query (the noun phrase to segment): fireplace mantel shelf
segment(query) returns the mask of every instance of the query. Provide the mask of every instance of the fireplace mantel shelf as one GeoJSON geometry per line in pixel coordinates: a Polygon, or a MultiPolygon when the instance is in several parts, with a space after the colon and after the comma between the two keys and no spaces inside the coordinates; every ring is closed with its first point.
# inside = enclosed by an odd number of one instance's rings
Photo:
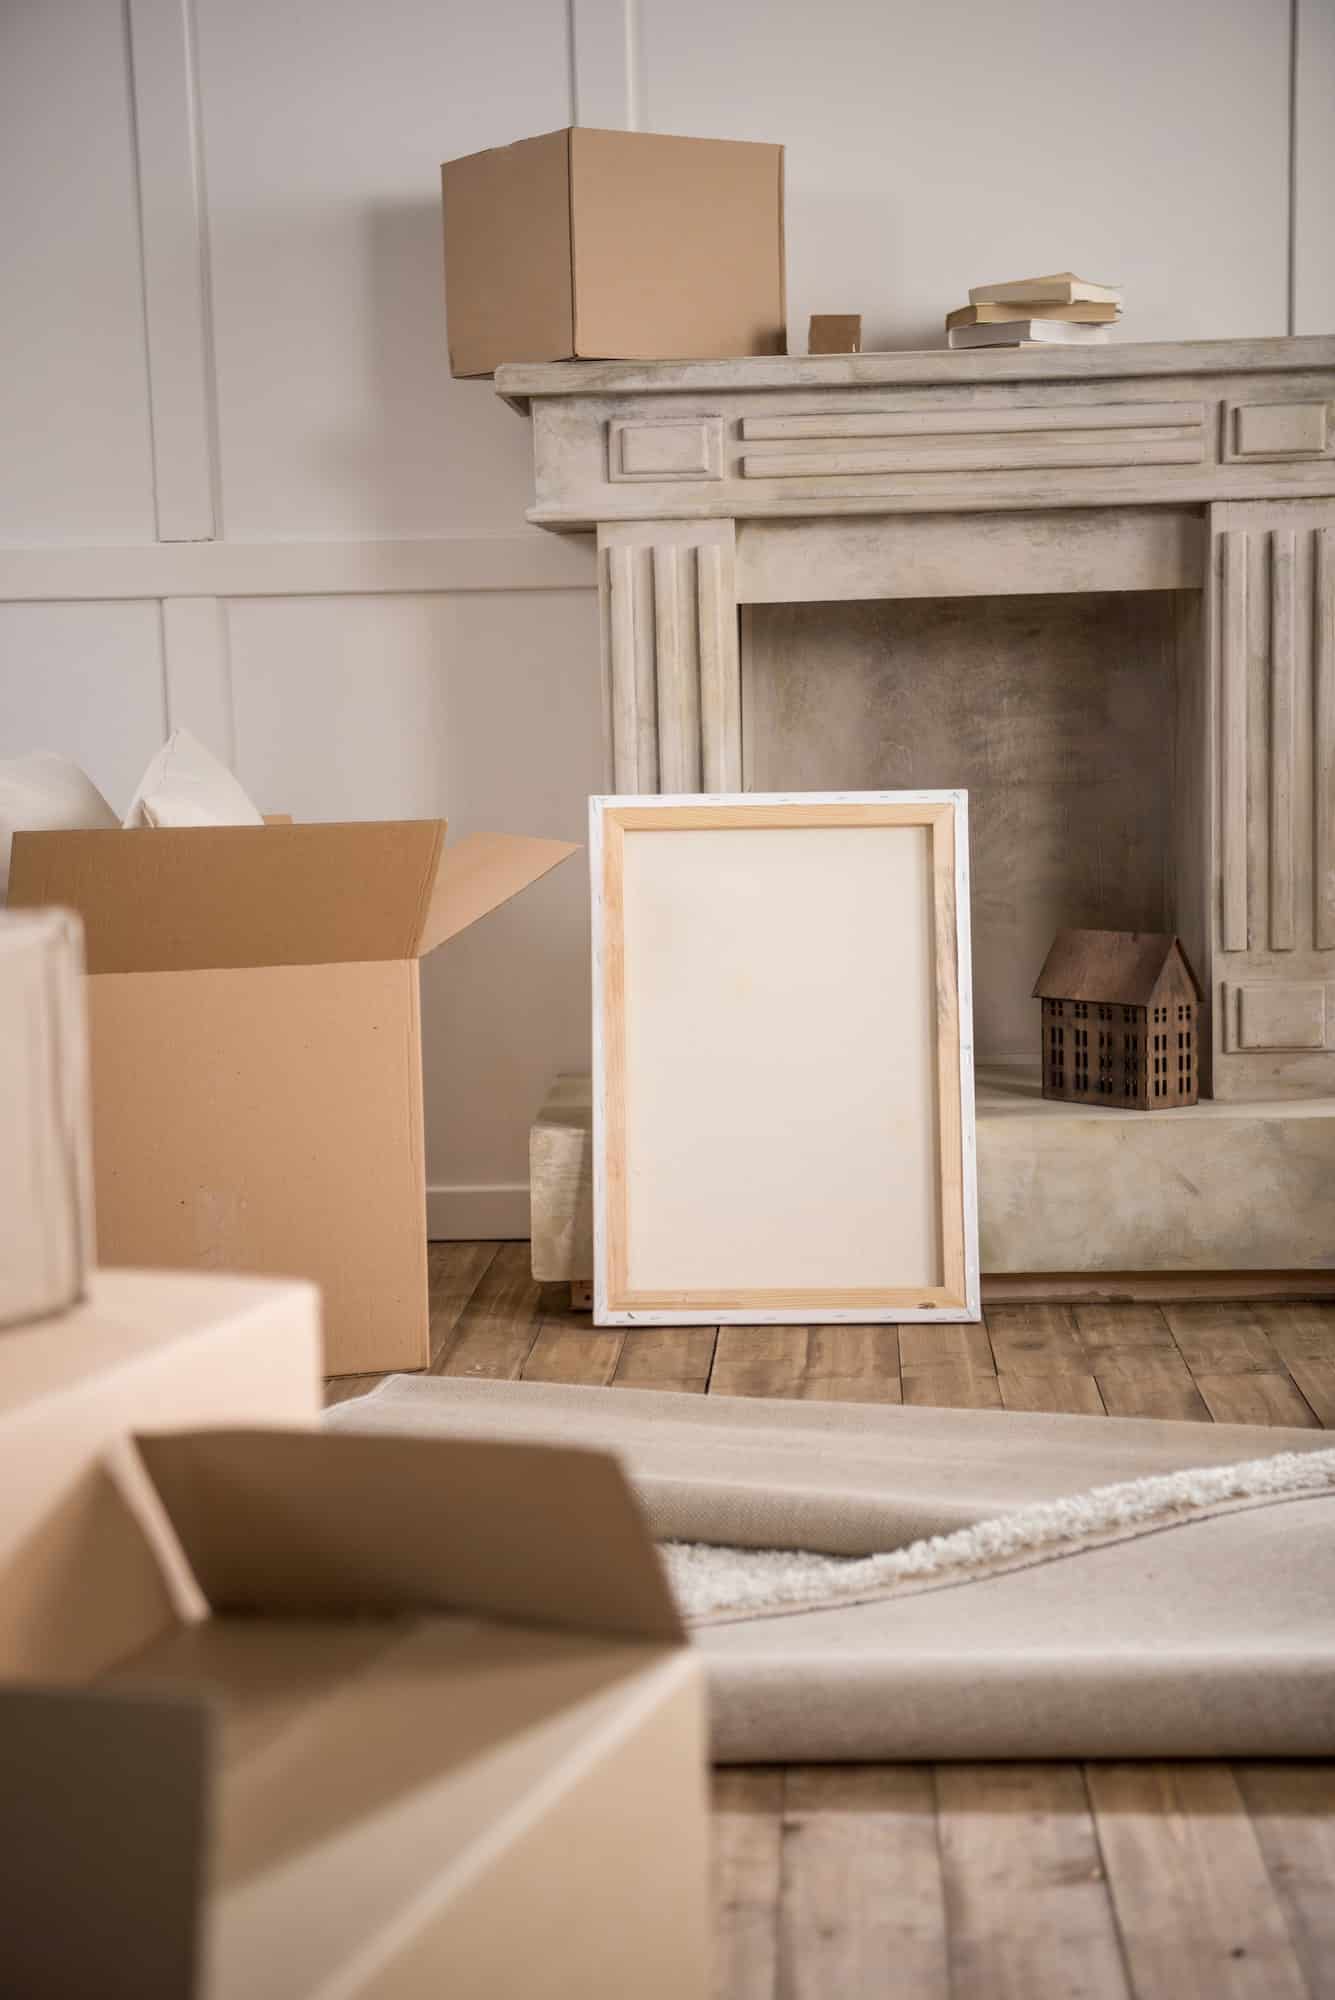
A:
{"type": "MultiPolygon", "coordinates": [[[[1219,1100],[1335,1100],[1335,335],[1298,338],[699,361],[512,364],[497,371],[496,390],[529,417],[534,447],[534,522],[560,532],[595,529],[612,783],[617,792],[725,792],[808,783],[818,745],[825,789],[850,783],[848,765],[860,784],[972,783],[980,806],[1002,785],[1015,808],[993,826],[1030,843],[990,887],[979,870],[979,916],[1003,907],[1029,865],[1047,873],[1026,907],[1034,924],[1177,929],[1207,992],[1204,1085],[1219,1100]],[[1066,853],[1120,853],[1116,803],[1139,770],[1127,747],[1150,720],[1145,763],[1155,769],[1138,827],[1156,827],[1159,908],[1140,910],[1130,889],[1095,895],[1066,853]],[[1087,616],[1003,607],[1000,600],[1089,595],[1106,600],[1087,616]],[[858,600],[919,600],[881,627],[858,621],[858,600]],[[1075,769],[1111,777],[1082,784],[1080,813],[1064,802],[1075,769]],[[969,596],[982,605],[942,617],[931,602],[969,596]],[[884,686],[882,701],[854,712],[852,690],[884,686]],[[924,778],[914,750],[945,765],[924,778]],[[954,718],[948,757],[939,736],[943,716],[954,718]],[[774,667],[787,628],[801,637],[774,667]]],[[[1295,1119],[1313,1186],[1335,1177],[1335,1118],[1295,1119]]],[[[1299,1209],[1275,1180],[1265,1144],[1248,1139],[1236,1162],[1253,1198],[1299,1209]]],[[[1329,1244],[1296,1220],[1283,1262],[1295,1269],[1329,1263],[1329,1244]]],[[[975,984],[1026,988],[999,932],[975,984]]],[[[1196,1267],[1219,1253],[1218,1213],[1193,1213],[1196,1267]]],[[[1145,1179],[1128,1201],[1160,1198],[1145,1179]]]]}
{"type": "Polygon", "coordinates": [[[497,371],[496,390],[532,419],[535,456],[535,523],[556,530],[584,530],[615,521],[725,521],[757,526],[824,519],[1161,507],[1335,492],[1335,336],[1251,341],[934,352],[680,362],[591,362],[506,366],[497,371]]]}
{"type": "Polygon", "coordinates": [[[1109,380],[1198,374],[1266,374],[1335,368],[1335,336],[1317,335],[1186,342],[1123,342],[1047,348],[894,350],[843,356],[783,356],[691,361],[592,361],[503,365],[495,375],[496,391],[519,406],[532,397],[745,391],[804,388],[840,389],[1109,380]]]}

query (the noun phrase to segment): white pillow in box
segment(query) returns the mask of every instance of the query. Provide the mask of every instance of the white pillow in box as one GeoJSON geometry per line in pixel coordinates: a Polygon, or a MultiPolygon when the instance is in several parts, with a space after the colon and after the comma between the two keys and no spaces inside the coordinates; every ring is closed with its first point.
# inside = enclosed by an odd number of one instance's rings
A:
{"type": "Polygon", "coordinates": [[[263,817],[230,770],[185,729],[176,729],[149,764],[122,825],[128,828],[154,827],[158,828],[263,824],[263,817]]]}
{"type": "Polygon", "coordinates": [[[59,754],[39,752],[15,759],[0,761],[0,905],[7,899],[12,839],[15,832],[115,828],[120,823],[105,798],[77,764],[59,754]]]}

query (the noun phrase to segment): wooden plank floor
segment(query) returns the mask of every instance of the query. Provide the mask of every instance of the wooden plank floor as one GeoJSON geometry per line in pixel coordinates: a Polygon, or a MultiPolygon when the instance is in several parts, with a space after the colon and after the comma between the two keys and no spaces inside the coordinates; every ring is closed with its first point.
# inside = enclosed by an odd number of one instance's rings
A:
{"type": "MultiPolygon", "coordinates": [[[[801,1767],[722,1770],[716,1780],[717,2000],[1110,2000],[1335,2000],[1335,1764],[1184,1763],[801,1767]]],[[[566,1287],[538,1287],[529,1276],[527,1243],[434,1245],[431,1250],[433,1373],[675,1390],[1298,1425],[1335,1425],[1335,1303],[996,1307],[981,1327],[662,1328],[602,1331],[565,1308],[566,1287]]],[[[379,1376],[331,1382],[329,1401],[366,1392],[379,1376]]]]}

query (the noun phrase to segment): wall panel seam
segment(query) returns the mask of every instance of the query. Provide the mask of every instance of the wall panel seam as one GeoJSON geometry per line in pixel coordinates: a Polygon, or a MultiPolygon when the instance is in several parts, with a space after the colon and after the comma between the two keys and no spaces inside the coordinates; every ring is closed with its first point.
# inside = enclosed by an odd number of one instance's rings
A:
{"type": "Polygon", "coordinates": [[[0,545],[0,602],[140,599],[173,596],[236,596],[467,592],[596,588],[596,570],[587,543],[566,536],[484,538],[446,537],[432,539],[247,543],[218,541],[111,544],[0,545]]]}

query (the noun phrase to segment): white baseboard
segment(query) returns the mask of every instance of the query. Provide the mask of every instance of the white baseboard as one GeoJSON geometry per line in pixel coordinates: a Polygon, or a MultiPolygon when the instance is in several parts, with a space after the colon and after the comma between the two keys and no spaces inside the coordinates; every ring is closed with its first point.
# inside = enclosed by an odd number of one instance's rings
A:
{"type": "Polygon", "coordinates": [[[485,1185],[432,1185],[427,1188],[428,1239],[432,1240],[526,1240],[530,1234],[529,1185],[525,1183],[485,1185]]]}

